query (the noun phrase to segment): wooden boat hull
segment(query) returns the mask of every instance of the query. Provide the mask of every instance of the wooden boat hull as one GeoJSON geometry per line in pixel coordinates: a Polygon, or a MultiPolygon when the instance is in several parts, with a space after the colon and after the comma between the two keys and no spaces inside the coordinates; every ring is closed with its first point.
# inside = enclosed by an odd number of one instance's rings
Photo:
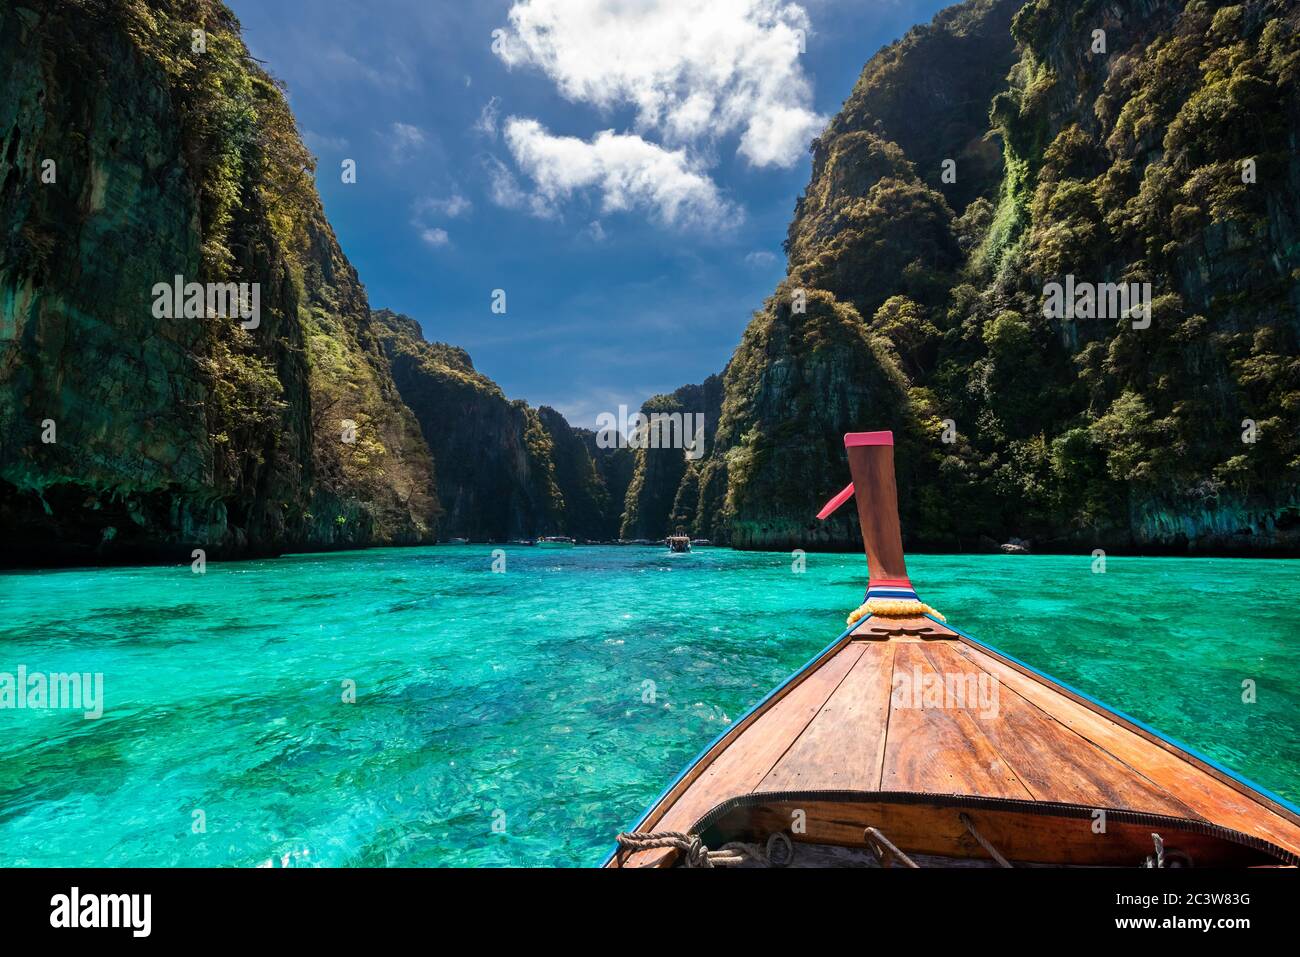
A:
{"type": "Polygon", "coordinates": [[[897,512],[891,433],[846,434],[845,445],[854,482],[821,511],[822,519],[855,494],[871,576],[864,603],[843,634],[711,743],[658,799],[605,863],[617,867],[660,867],[698,858],[700,840],[710,848],[782,835],[792,843],[861,848],[869,837],[882,860],[894,860],[904,851],[955,861],[989,861],[1067,866],[1142,866],[1148,862],[1203,866],[1300,865],[1300,810],[1178,743],[939,621],[916,596],[906,571],[897,512]]]}
{"type": "MultiPolygon", "coordinates": [[[[760,841],[777,831],[800,843],[862,848],[865,827],[879,828],[908,853],[977,860],[990,858],[960,819],[963,813],[1013,862],[1073,866],[1138,866],[1153,853],[1153,833],[1159,833],[1172,854],[1199,866],[1256,866],[1300,863],[1300,816],[1278,799],[1118,713],[933,620],[904,623],[868,619],[846,633],[729,728],[692,763],[632,830],[698,833],[710,848],[732,841],[760,841]],[[959,707],[915,707],[900,673],[986,681],[998,689],[998,716],[981,715],[978,701],[959,707]]],[[[675,849],[611,853],[606,866],[671,866],[681,860],[675,849]]]]}
{"type": "Polygon", "coordinates": [[[788,831],[794,816],[801,815],[803,831],[798,843],[861,848],[866,827],[876,827],[910,855],[991,862],[991,858],[961,821],[963,813],[978,824],[979,832],[1007,858],[1021,865],[1088,866],[1136,866],[1153,854],[1152,833],[1161,833],[1166,855],[1202,866],[1263,866],[1296,862],[1265,841],[1211,824],[1168,816],[1120,811],[1109,812],[1104,833],[1092,831],[1095,809],[1087,806],[952,795],[937,796],[907,792],[790,792],[783,794],[757,794],[716,807],[697,826],[707,846],[719,847],[733,841],[765,842],[773,831],[788,831]]]}

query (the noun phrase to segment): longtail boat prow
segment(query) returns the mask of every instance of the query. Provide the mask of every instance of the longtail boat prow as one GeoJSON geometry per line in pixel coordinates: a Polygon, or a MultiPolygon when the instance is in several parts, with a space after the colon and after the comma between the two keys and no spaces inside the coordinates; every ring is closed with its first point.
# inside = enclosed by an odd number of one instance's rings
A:
{"type": "Polygon", "coordinates": [[[618,842],[605,863],[609,867],[727,866],[950,866],[1271,867],[1300,865],[1300,809],[1122,714],[955,629],[917,597],[906,570],[897,505],[891,432],[851,433],[844,438],[852,480],[818,515],[824,519],[852,496],[856,501],[869,569],[867,595],[838,638],[728,728],[697,757],[618,842]]]}

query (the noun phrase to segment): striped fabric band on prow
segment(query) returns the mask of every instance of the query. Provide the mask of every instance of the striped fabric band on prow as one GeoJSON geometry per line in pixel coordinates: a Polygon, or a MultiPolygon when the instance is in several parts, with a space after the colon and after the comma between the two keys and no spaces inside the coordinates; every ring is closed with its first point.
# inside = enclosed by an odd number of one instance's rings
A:
{"type": "Polygon", "coordinates": [[[908,579],[875,579],[870,581],[863,601],[875,599],[908,600],[920,600],[908,579]]]}
{"type": "Polygon", "coordinates": [[[870,579],[863,603],[848,616],[847,624],[851,626],[864,617],[870,615],[885,618],[908,618],[929,615],[941,621],[945,620],[943,615],[919,599],[909,579],[870,579]]]}

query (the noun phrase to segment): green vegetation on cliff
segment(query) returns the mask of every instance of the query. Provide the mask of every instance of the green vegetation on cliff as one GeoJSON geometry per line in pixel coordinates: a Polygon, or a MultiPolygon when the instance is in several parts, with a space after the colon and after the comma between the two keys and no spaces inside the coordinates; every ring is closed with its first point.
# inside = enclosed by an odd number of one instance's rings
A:
{"type": "Polygon", "coordinates": [[[0,8],[0,183],[0,237],[5,245],[0,280],[0,509],[9,530],[10,560],[99,560],[183,556],[199,545],[215,556],[428,540],[437,522],[431,458],[414,419],[398,396],[370,321],[365,294],[326,221],[312,181],[313,166],[279,87],[247,54],[234,16],[217,0],[27,2],[0,8]],[[258,283],[261,315],[245,330],[235,316],[156,318],[152,289],[176,276],[190,283],[258,283]],[[41,438],[47,421],[57,429],[55,442],[41,438]]]}
{"type": "Polygon", "coordinates": [[[726,391],[716,449],[682,480],[678,497],[699,495],[695,527],[739,546],[857,545],[854,515],[819,524],[810,515],[847,475],[839,435],[848,430],[892,428],[896,433],[904,525],[913,544],[968,548],[1026,536],[1042,546],[1292,551],[1300,547],[1300,122],[1300,10],[1280,0],[1233,3],[1154,1],[1080,5],[1055,0],[972,0],[948,10],[873,57],[843,109],[813,145],[813,175],[789,229],[789,276],[751,323],[725,375],[726,391]],[[1045,287],[1070,275],[1082,283],[1150,283],[1150,326],[1134,315],[1068,319],[1044,315],[1045,287]],[[1106,52],[1094,52],[1098,30],[1105,31],[1106,52]]]}
{"type": "Polygon", "coordinates": [[[895,430],[904,525],[913,546],[976,548],[1018,535],[1040,546],[1295,551],[1300,545],[1300,13],[1288,0],[965,1],[872,57],[840,112],[812,143],[812,175],[787,232],[788,276],[756,313],[723,374],[648,401],[642,411],[705,414],[704,457],[673,449],[607,449],[554,410],[508,399],[459,348],[425,341],[413,319],[371,308],[324,215],[285,94],[246,52],[235,17],[217,0],[25,0],[0,7],[0,513],[10,562],[187,558],[192,546],[227,555],[432,540],[437,533],[495,541],[560,532],[593,539],[660,537],[676,527],[743,547],[857,547],[856,517],[847,509],[826,524],[811,517],[847,475],[840,435],[853,429],[895,430]],[[151,290],[177,276],[202,283],[258,283],[258,323],[217,316],[157,318],[151,290]],[[1149,313],[1047,313],[1046,287],[1065,282],[1150,288],[1149,313]]]}
{"type": "Polygon", "coordinates": [[[630,452],[597,449],[590,433],[570,429],[558,413],[507,400],[459,348],[424,342],[415,323],[382,310],[372,315],[364,289],[327,223],[314,186],[314,160],[303,146],[281,87],[247,54],[235,17],[217,0],[26,0],[0,8],[0,485],[0,516],[7,531],[3,561],[22,563],[185,559],[196,546],[213,558],[309,549],[433,541],[436,534],[494,540],[563,532],[591,538],[615,537],[631,469],[630,452]],[[257,322],[216,314],[158,317],[152,290],[178,276],[185,282],[257,284],[257,322]],[[55,179],[43,180],[47,160],[54,163],[55,179]]]}

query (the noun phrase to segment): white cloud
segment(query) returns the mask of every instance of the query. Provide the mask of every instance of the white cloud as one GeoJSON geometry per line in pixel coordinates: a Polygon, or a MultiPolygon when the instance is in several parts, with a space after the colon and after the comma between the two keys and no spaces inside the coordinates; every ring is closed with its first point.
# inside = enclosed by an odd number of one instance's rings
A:
{"type": "Polygon", "coordinates": [[[522,189],[512,171],[496,157],[488,157],[485,163],[489,181],[489,196],[493,203],[504,208],[525,211],[540,218],[555,218],[558,212],[540,195],[529,193],[522,189]]]}
{"type": "Polygon", "coordinates": [[[498,123],[500,108],[500,99],[494,95],[482,108],[478,119],[473,126],[474,130],[491,139],[495,139],[498,132],[498,123]]]}
{"type": "Polygon", "coordinates": [[[390,128],[392,158],[398,162],[406,160],[425,143],[425,134],[421,129],[413,125],[395,121],[390,128]]]}
{"type": "Polygon", "coordinates": [[[504,126],[504,139],[519,169],[532,179],[537,189],[531,198],[522,192],[508,170],[499,169],[493,183],[493,199],[503,205],[550,211],[560,202],[588,189],[598,194],[602,214],[644,209],[665,225],[727,228],[742,218],[739,210],[723,198],[711,178],[693,163],[684,150],[670,150],[632,134],[618,134],[608,130],[599,133],[590,141],[552,134],[534,120],[509,117],[504,126]]]}
{"type": "Polygon", "coordinates": [[[744,258],[745,263],[750,266],[756,268],[767,268],[775,264],[777,258],[775,254],[766,250],[758,250],[748,253],[744,258]]]}
{"type": "Polygon", "coordinates": [[[414,205],[414,210],[417,216],[426,215],[435,215],[450,218],[456,218],[469,212],[472,208],[472,202],[458,192],[453,192],[450,196],[443,198],[426,197],[416,201],[414,205]]]}
{"type": "Polygon", "coordinates": [[[413,203],[411,223],[425,243],[434,248],[450,246],[450,238],[447,230],[428,221],[434,217],[455,218],[469,212],[472,208],[472,202],[454,189],[450,196],[444,198],[426,197],[417,200],[413,203]]]}
{"type": "Polygon", "coordinates": [[[585,232],[588,237],[597,243],[604,242],[607,237],[605,230],[599,220],[593,220],[588,226],[585,232]]]}
{"type": "Polygon", "coordinates": [[[507,66],[535,66],[548,76],[566,98],[608,110],[625,105],[635,108],[637,131],[658,133],[669,146],[703,144],[732,133],[740,133],[738,153],[754,166],[791,167],[826,120],[811,110],[812,90],[801,64],[800,51],[811,24],[802,6],[782,0],[516,0],[508,15],[512,30],[496,51],[507,66]]]}

